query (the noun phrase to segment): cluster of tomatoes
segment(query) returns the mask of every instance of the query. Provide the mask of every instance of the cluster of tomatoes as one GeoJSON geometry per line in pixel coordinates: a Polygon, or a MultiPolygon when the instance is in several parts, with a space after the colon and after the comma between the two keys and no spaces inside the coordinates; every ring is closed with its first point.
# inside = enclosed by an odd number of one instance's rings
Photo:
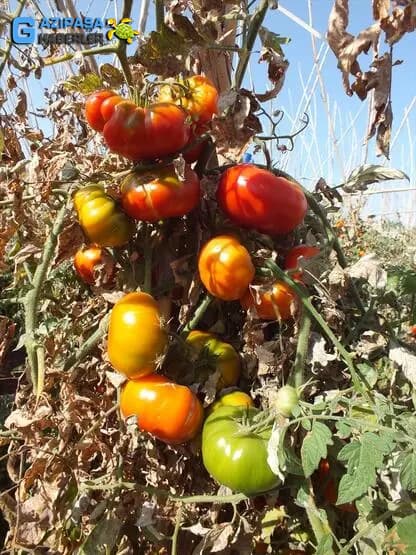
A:
{"type": "MultiPolygon", "coordinates": [[[[99,186],[89,185],[75,193],[74,202],[80,224],[91,245],[76,254],[74,263],[78,273],[87,283],[94,284],[96,265],[108,264],[112,275],[110,247],[119,247],[127,243],[135,231],[134,221],[154,222],[187,214],[199,204],[201,192],[199,178],[189,164],[198,153],[192,144],[206,129],[217,110],[218,95],[214,86],[204,76],[194,76],[184,82],[161,87],[158,102],[147,107],[141,107],[109,90],[99,91],[91,95],[86,101],[86,118],[92,128],[102,133],[108,149],[134,161],[159,160],[183,151],[188,162],[179,178],[173,166],[157,165],[150,171],[132,171],[122,183],[120,201],[116,201],[99,186]]],[[[263,492],[278,486],[279,480],[267,463],[267,444],[271,430],[270,426],[253,433],[260,412],[247,394],[237,390],[224,395],[210,408],[204,423],[204,412],[200,400],[191,388],[177,383],[157,372],[168,344],[168,334],[163,325],[157,302],[150,294],[136,291],[124,295],[113,307],[110,317],[108,335],[108,357],[112,367],[127,378],[120,395],[120,409],[124,417],[135,416],[140,429],[172,445],[192,440],[202,429],[202,456],[205,467],[218,482],[246,494],[263,492]],[[255,472],[247,472],[247,457],[251,462],[255,472]]],[[[252,164],[237,164],[222,172],[217,191],[217,201],[222,211],[234,224],[266,234],[275,235],[290,233],[303,221],[307,208],[307,200],[299,185],[252,164]]],[[[238,300],[243,307],[265,320],[284,320],[292,317],[296,294],[281,281],[265,285],[258,281],[250,253],[234,235],[220,235],[210,238],[197,256],[200,280],[211,295],[225,301],[238,300]]],[[[216,373],[218,391],[238,384],[241,370],[240,356],[232,346],[207,332],[194,330],[184,336],[183,349],[187,351],[188,360],[204,374],[206,367],[216,373]]],[[[296,279],[302,279],[299,259],[315,256],[319,250],[315,247],[300,244],[289,252],[284,265],[296,279]]],[[[291,415],[287,406],[282,412],[291,415]]]]}

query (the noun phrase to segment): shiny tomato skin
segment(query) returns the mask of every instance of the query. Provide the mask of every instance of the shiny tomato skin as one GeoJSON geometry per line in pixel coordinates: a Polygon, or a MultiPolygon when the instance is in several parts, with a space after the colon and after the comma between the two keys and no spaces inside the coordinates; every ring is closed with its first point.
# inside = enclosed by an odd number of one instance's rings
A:
{"type": "Polygon", "coordinates": [[[250,283],[254,277],[255,269],[248,251],[235,237],[228,235],[221,235],[213,238],[205,244],[200,253],[198,263],[199,274],[202,282],[208,291],[214,296],[227,301],[238,300],[244,295],[250,283]]]}
{"type": "Polygon", "coordinates": [[[134,227],[132,222],[128,216],[123,212],[118,204],[113,198],[106,194],[102,188],[98,186],[91,185],[82,188],[74,194],[74,204],[77,211],[79,221],[84,233],[90,242],[103,247],[117,247],[126,244],[134,233],[134,227]]]}
{"type": "Polygon", "coordinates": [[[133,292],[126,295],[116,302],[111,312],[109,324],[107,352],[111,364],[116,370],[130,379],[142,377],[155,371],[159,359],[163,353],[167,343],[167,335],[162,328],[160,315],[157,303],[151,295],[141,292],[133,292]]]}
{"type": "Polygon", "coordinates": [[[105,89],[93,93],[87,98],[85,106],[85,113],[87,121],[92,128],[97,131],[102,132],[105,124],[109,117],[108,108],[106,112],[102,113],[103,105],[107,105],[108,106],[115,102],[119,103],[122,99],[114,91],[105,89]]]}
{"type": "Polygon", "coordinates": [[[187,89],[174,84],[170,85],[166,85],[161,88],[158,98],[159,102],[173,102],[183,107],[190,115],[193,121],[203,124],[211,120],[213,116],[218,113],[218,103],[219,95],[217,89],[209,79],[202,75],[195,75],[186,79],[182,83],[187,89]]]}
{"type": "Polygon", "coordinates": [[[240,164],[229,168],[222,174],[217,191],[217,199],[221,208],[228,217],[240,226],[256,230],[269,235],[279,235],[288,233],[294,230],[303,220],[307,210],[307,203],[306,198],[300,186],[282,177],[278,177],[266,170],[251,164],[240,164]]]}
{"type": "Polygon", "coordinates": [[[250,396],[242,391],[238,390],[226,393],[220,396],[218,400],[213,403],[210,408],[210,412],[214,411],[221,407],[225,406],[254,407],[254,403],[250,396]]]}
{"type": "Polygon", "coordinates": [[[253,419],[260,412],[256,409],[251,407],[223,406],[212,412],[205,421],[202,434],[202,451],[203,463],[206,469],[217,482],[230,488],[235,491],[249,495],[253,495],[265,492],[275,488],[280,484],[280,480],[271,470],[267,461],[267,444],[271,434],[271,426],[266,427],[263,431],[257,433],[249,432],[244,433],[243,420],[249,423],[253,423],[253,419]]]}
{"type": "Polygon", "coordinates": [[[187,144],[190,134],[190,130],[187,113],[180,107],[171,103],[159,103],[143,108],[128,100],[124,100],[115,106],[112,116],[104,125],[103,134],[106,144],[110,150],[133,161],[162,158],[180,151],[187,144]]]}
{"type": "Polygon", "coordinates": [[[186,164],[184,174],[184,181],[179,179],[173,166],[158,169],[152,172],[130,174],[123,182],[121,186],[121,202],[126,213],[135,219],[150,222],[156,222],[163,219],[182,216],[188,213],[196,207],[200,200],[200,183],[198,175],[186,164]]]}
{"type": "Polygon", "coordinates": [[[108,276],[108,282],[111,282],[115,271],[115,262],[110,252],[106,249],[92,244],[91,246],[85,247],[78,250],[74,257],[74,267],[79,277],[86,283],[90,285],[94,285],[96,281],[95,272],[99,265],[106,265],[106,272],[108,276]]]}
{"type": "Polygon", "coordinates": [[[239,379],[241,371],[241,365],[240,358],[236,350],[228,343],[221,341],[213,334],[197,330],[193,330],[188,335],[186,339],[186,344],[190,347],[192,354],[192,358],[200,357],[201,363],[196,359],[196,364],[202,364],[205,358],[207,366],[215,371],[218,370],[220,375],[217,385],[217,390],[235,385],[239,379]]]}
{"type": "Polygon", "coordinates": [[[254,309],[257,314],[258,318],[265,320],[289,320],[292,316],[292,311],[291,307],[296,303],[297,297],[295,293],[284,283],[280,281],[276,281],[273,285],[264,291],[256,291],[248,289],[245,294],[240,300],[242,307],[246,309],[254,309]]]}
{"type": "Polygon", "coordinates": [[[126,418],[130,416],[136,416],[138,420],[138,425],[141,430],[149,433],[168,444],[179,444],[190,440],[197,434],[201,426],[203,418],[203,410],[201,404],[196,396],[188,387],[176,384],[162,375],[153,374],[136,380],[128,380],[122,388],[120,399],[120,407],[122,415],[126,418]]]}
{"type": "MultiPolygon", "coordinates": [[[[295,270],[299,268],[299,262],[302,258],[309,259],[314,257],[320,253],[320,249],[317,247],[309,245],[298,245],[289,250],[285,258],[284,265],[285,270],[295,270]]],[[[298,269],[300,270],[291,274],[292,279],[296,280],[300,280],[303,273],[302,269],[298,269]]]]}

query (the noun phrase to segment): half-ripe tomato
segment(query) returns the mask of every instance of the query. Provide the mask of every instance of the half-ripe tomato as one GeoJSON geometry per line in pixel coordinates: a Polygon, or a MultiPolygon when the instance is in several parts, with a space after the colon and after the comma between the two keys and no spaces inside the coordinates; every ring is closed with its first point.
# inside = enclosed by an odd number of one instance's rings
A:
{"type": "Polygon", "coordinates": [[[150,294],[139,292],[133,292],[126,295],[116,302],[111,312],[109,326],[107,351],[110,362],[115,369],[129,378],[139,378],[155,371],[159,359],[163,353],[167,342],[167,335],[162,328],[158,306],[154,298],[150,294]]]}
{"type": "Polygon", "coordinates": [[[98,268],[103,267],[104,275],[103,285],[109,285],[113,281],[115,270],[115,261],[110,252],[106,249],[95,245],[92,245],[78,250],[74,257],[74,266],[77,273],[82,280],[88,284],[92,285],[96,284],[98,268]]]}
{"type": "Polygon", "coordinates": [[[303,258],[308,259],[312,258],[320,253],[320,249],[317,247],[309,245],[298,245],[289,250],[285,258],[284,265],[285,269],[290,270],[295,270],[299,269],[300,270],[291,274],[292,279],[296,280],[300,280],[302,276],[303,272],[299,265],[299,261],[303,258]]]}
{"type": "Polygon", "coordinates": [[[93,93],[87,98],[85,106],[85,113],[87,121],[92,128],[97,131],[102,132],[105,124],[111,116],[115,106],[124,99],[111,90],[105,89],[93,93]]]}
{"type": "Polygon", "coordinates": [[[179,83],[179,85],[164,85],[160,90],[158,100],[160,102],[173,102],[183,107],[190,115],[193,121],[200,124],[205,123],[211,120],[214,114],[218,113],[218,91],[210,80],[206,77],[202,75],[194,75],[179,83]]]}
{"type": "Polygon", "coordinates": [[[144,108],[138,106],[131,101],[125,100],[116,105],[111,116],[104,126],[103,135],[108,148],[112,151],[134,161],[162,158],[180,151],[187,144],[190,134],[190,128],[187,120],[188,116],[185,110],[175,104],[169,103],[154,104],[144,108]]]}
{"type": "Polygon", "coordinates": [[[223,406],[212,412],[205,421],[202,436],[202,455],[205,468],[217,482],[230,488],[235,491],[251,495],[265,492],[274,488],[280,484],[280,480],[272,471],[268,464],[267,445],[271,435],[271,425],[265,426],[257,432],[250,429],[260,411],[251,407],[245,407],[223,406]]]}
{"type": "Polygon", "coordinates": [[[248,289],[240,300],[242,307],[246,309],[254,309],[257,314],[258,318],[266,320],[289,320],[292,316],[292,309],[295,305],[297,297],[293,290],[282,281],[276,281],[272,286],[262,287],[258,290],[248,289]]]}
{"type": "Polygon", "coordinates": [[[196,207],[200,199],[200,184],[198,175],[186,164],[183,180],[179,179],[173,166],[157,169],[151,172],[130,174],[123,182],[121,186],[122,197],[121,199],[122,205],[127,214],[138,220],[153,222],[167,218],[181,216],[186,214],[196,207]]]}
{"type": "Polygon", "coordinates": [[[239,356],[235,349],[228,343],[221,341],[212,334],[201,331],[195,330],[190,332],[186,339],[186,343],[190,349],[190,356],[194,364],[197,368],[197,375],[199,370],[203,375],[206,368],[212,371],[219,371],[220,375],[217,384],[218,390],[231,386],[236,385],[240,376],[241,368],[241,364],[239,356]]]}
{"type": "Polygon", "coordinates": [[[179,444],[190,440],[197,434],[201,426],[203,418],[203,409],[197,397],[188,387],[176,384],[162,375],[153,374],[137,380],[128,380],[122,388],[120,399],[120,407],[122,415],[126,418],[133,416],[137,417],[139,428],[170,444],[179,444]]]}
{"type": "Polygon", "coordinates": [[[307,210],[307,203],[306,198],[300,186],[282,177],[278,177],[266,170],[251,164],[239,164],[228,169],[223,173],[218,186],[217,195],[218,203],[227,216],[240,226],[250,228],[266,234],[275,235],[290,233],[302,222],[307,210]]]}
{"type": "Polygon", "coordinates": [[[214,296],[226,301],[236,300],[240,299],[246,291],[255,274],[255,269],[248,251],[235,237],[228,235],[222,235],[213,238],[205,244],[200,253],[198,263],[199,274],[202,282],[208,291],[214,296]]]}
{"type": "Polygon", "coordinates": [[[130,219],[122,210],[118,204],[111,196],[107,195],[101,187],[93,185],[84,187],[75,193],[74,198],[74,204],[77,211],[79,221],[84,233],[91,243],[105,247],[115,247],[123,245],[128,242],[134,232],[134,227],[133,223],[130,219]]]}
{"type": "Polygon", "coordinates": [[[254,403],[250,396],[244,392],[239,390],[228,392],[223,395],[208,408],[210,412],[214,411],[221,407],[226,406],[252,407],[254,407],[254,403]]]}

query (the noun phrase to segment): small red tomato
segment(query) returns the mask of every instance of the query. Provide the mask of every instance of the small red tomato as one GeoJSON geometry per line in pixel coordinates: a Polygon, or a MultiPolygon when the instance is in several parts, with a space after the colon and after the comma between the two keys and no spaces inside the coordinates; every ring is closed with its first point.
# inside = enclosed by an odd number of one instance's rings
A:
{"type": "Polygon", "coordinates": [[[339,505],[335,505],[338,497],[338,488],[331,474],[331,465],[327,459],[323,459],[320,461],[319,468],[317,474],[318,479],[321,486],[323,486],[323,495],[325,499],[329,504],[334,505],[338,509],[342,511],[347,512],[356,513],[357,511],[354,503],[347,503],[339,505]]]}
{"type": "Polygon", "coordinates": [[[101,90],[91,94],[86,100],[85,111],[86,118],[90,126],[97,131],[102,132],[105,124],[111,116],[116,104],[120,103],[124,99],[111,90],[101,90]]]}
{"type": "Polygon", "coordinates": [[[121,186],[122,197],[121,199],[123,208],[126,213],[137,220],[152,222],[171,217],[177,217],[187,214],[196,207],[200,199],[200,183],[197,174],[186,164],[183,181],[179,179],[173,166],[167,167],[144,173],[132,173],[124,180],[121,186]]]}
{"type": "Polygon", "coordinates": [[[164,376],[152,374],[136,380],[128,380],[123,387],[120,396],[120,407],[122,415],[126,418],[130,416],[136,416],[139,428],[170,444],[177,444],[186,442],[195,437],[201,426],[203,418],[203,408],[197,397],[188,387],[176,384],[164,376]]]}
{"type": "Polygon", "coordinates": [[[245,294],[240,300],[241,305],[247,310],[250,308],[254,308],[257,314],[258,318],[266,320],[289,320],[292,316],[292,306],[296,303],[297,297],[293,290],[284,283],[280,281],[276,281],[273,285],[266,289],[257,291],[248,289],[245,294]]]}
{"type": "Polygon", "coordinates": [[[99,246],[92,245],[92,246],[82,248],[77,251],[74,258],[74,266],[77,273],[82,280],[88,284],[92,285],[96,284],[96,272],[99,266],[105,266],[104,285],[109,285],[113,280],[115,269],[115,262],[110,252],[106,249],[99,246]]]}
{"type": "Polygon", "coordinates": [[[320,253],[320,249],[314,246],[306,245],[299,245],[292,248],[287,254],[285,258],[284,265],[285,269],[290,270],[295,270],[299,268],[298,272],[293,272],[291,275],[292,279],[297,280],[301,279],[303,272],[299,265],[299,261],[303,258],[307,259],[312,258],[320,253]]]}
{"type": "Polygon", "coordinates": [[[291,232],[302,222],[307,210],[307,203],[305,195],[299,185],[282,177],[278,177],[271,172],[251,164],[240,164],[229,168],[222,174],[217,191],[217,197],[220,207],[229,218],[240,226],[250,228],[266,234],[273,235],[285,234],[291,232]]]}
{"type": "Polygon", "coordinates": [[[410,325],[409,331],[410,335],[413,335],[411,336],[416,337],[416,324],[411,326],[410,325]]]}

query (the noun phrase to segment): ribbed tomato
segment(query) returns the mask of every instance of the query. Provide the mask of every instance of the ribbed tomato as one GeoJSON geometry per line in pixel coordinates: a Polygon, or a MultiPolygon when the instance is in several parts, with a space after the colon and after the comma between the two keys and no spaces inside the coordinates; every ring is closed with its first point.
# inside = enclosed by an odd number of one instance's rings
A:
{"type": "Polygon", "coordinates": [[[129,378],[139,378],[155,371],[159,359],[163,353],[167,343],[167,335],[162,328],[158,306],[154,298],[150,294],[139,292],[133,292],[126,295],[116,302],[111,312],[109,326],[107,351],[110,362],[115,369],[129,378]]]}
{"type": "Polygon", "coordinates": [[[218,187],[217,194],[218,203],[227,216],[240,226],[250,228],[266,234],[275,235],[290,233],[302,222],[307,210],[307,203],[306,198],[300,186],[282,177],[278,177],[271,172],[251,164],[240,164],[229,168],[222,174],[218,187]]]}
{"type": "Polygon", "coordinates": [[[320,253],[320,249],[317,247],[309,245],[298,245],[289,250],[285,258],[284,265],[285,269],[290,270],[294,270],[298,269],[300,270],[291,274],[292,279],[296,280],[300,280],[302,276],[303,272],[299,266],[299,262],[302,258],[307,259],[313,258],[315,256],[320,253]]]}
{"type": "Polygon", "coordinates": [[[283,281],[276,281],[273,285],[266,287],[262,287],[258,290],[248,289],[245,294],[240,300],[241,304],[246,310],[250,309],[254,309],[257,314],[258,318],[266,320],[289,320],[292,316],[292,309],[295,305],[297,298],[296,294],[283,281]]]}
{"type": "Polygon", "coordinates": [[[78,216],[79,222],[86,236],[90,242],[103,247],[114,247],[123,245],[128,242],[134,232],[134,227],[133,223],[130,219],[122,210],[116,201],[104,192],[103,188],[95,185],[90,185],[82,188],[74,194],[74,203],[78,216]]]}
{"type": "Polygon", "coordinates": [[[230,301],[240,299],[247,290],[248,286],[254,277],[255,271],[250,255],[246,248],[234,237],[229,235],[222,235],[213,238],[205,244],[200,253],[198,263],[199,274],[202,282],[206,288],[212,295],[221,299],[230,301]]]}
{"type": "Polygon", "coordinates": [[[109,285],[113,280],[115,269],[115,262],[113,257],[107,249],[94,245],[92,245],[78,250],[74,258],[74,266],[77,273],[82,280],[88,284],[92,285],[96,284],[96,272],[100,266],[104,268],[105,277],[104,284],[109,285]]]}
{"type": "Polygon", "coordinates": [[[112,115],[115,106],[124,100],[124,99],[111,90],[105,89],[93,93],[87,98],[85,106],[85,113],[87,121],[92,128],[97,131],[102,132],[105,124],[112,115]]]}
{"type": "Polygon", "coordinates": [[[122,415],[126,418],[130,416],[137,417],[139,428],[170,444],[179,444],[190,440],[197,434],[201,426],[203,418],[203,409],[197,397],[188,387],[176,384],[162,375],[153,374],[137,380],[128,380],[122,388],[120,399],[120,407],[122,415]]]}
{"type": "Polygon", "coordinates": [[[200,199],[200,183],[197,174],[186,164],[183,180],[179,179],[173,166],[169,166],[144,173],[136,172],[129,175],[123,182],[121,186],[122,198],[122,205],[127,214],[138,220],[153,222],[171,217],[178,217],[186,214],[196,207],[200,199]]]}

